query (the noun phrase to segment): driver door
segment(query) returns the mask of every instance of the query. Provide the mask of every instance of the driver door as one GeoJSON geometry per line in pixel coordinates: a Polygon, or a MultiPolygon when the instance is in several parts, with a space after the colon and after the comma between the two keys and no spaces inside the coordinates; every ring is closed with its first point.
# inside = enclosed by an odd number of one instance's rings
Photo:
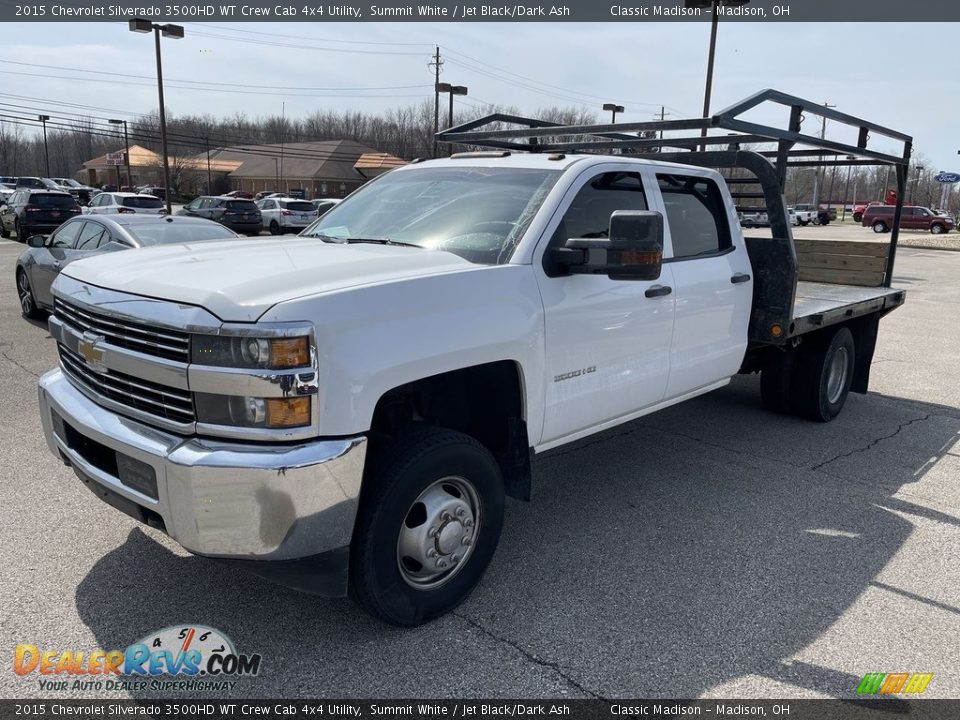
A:
{"type": "Polygon", "coordinates": [[[33,289],[38,302],[48,307],[53,307],[53,299],[51,287],[58,274],[68,264],[95,251],[100,237],[104,232],[104,227],[96,222],[78,220],[61,226],[47,241],[43,248],[38,250],[33,275],[33,289]]]}
{"type": "Polygon", "coordinates": [[[675,311],[672,271],[667,263],[656,281],[614,280],[604,275],[559,275],[551,268],[549,248],[562,246],[570,238],[607,238],[611,214],[617,210],[647,210],[656,204],[648,201],[657,191],[653,175],[633,164],[599,172],[595,167],[580,177],[567,194],[560,213],[547,228],[551,238],[539,262],[544,266],[538,274],[545,314],[545,361],[546,367],[545,418],[540,448],[545,449],[628,420],[664,400],[670,369],[670,353],[675,311]]]}

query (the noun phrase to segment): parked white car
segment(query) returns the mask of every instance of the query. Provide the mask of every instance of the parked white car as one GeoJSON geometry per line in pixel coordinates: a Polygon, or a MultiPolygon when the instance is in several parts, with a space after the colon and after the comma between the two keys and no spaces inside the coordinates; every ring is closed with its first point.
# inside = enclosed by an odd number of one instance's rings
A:
{"type": "Polygon", "coordinates": [[[268,197],[256,203],[261,212],[263,227],[275,235],[291,232],[298,233],[317,219],[318,215],[317,210],[311,202],[288,197],[268,197]]]}
{"type": "Polygon", "coordinates": [[[156,196],[125,192],[105,192],[98,195],[91,200],[88,206],[83,209],[85,214],[105,214],[132,213],[162,215],[166,213],[165,203],[156,196]]]}

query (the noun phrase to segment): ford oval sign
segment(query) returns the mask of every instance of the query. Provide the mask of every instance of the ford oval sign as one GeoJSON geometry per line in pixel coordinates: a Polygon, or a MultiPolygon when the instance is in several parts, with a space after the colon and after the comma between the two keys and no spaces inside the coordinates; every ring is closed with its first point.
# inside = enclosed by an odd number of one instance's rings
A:
{"type": "Polygon", "coordinates": [[[935,177],[936,181],[940,183],[949,184],[960,183],[960,173],[942,172],[935,177]]]}

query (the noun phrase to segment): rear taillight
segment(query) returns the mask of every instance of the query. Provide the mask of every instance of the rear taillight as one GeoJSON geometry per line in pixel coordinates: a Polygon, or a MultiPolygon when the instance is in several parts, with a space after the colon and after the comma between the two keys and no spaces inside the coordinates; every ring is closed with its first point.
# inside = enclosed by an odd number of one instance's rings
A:
{"type": "Polygon", "coordinates": [[[24,206],[24,211],[27,212],[38,212],[42,209],[40,207],[33,205],[28,205],[24,206]]]}
{"type": "Polygon", "coordinates": [[[118,213],[135,213],[136,211],[131,208],[122,207],[118,208],[118,213]]]}
{"type": "Polygon", "coordinates": [[[287,210],[283,210],[282,213],[282,215],[286,216],[290,216],[294,214],[292,211],[287,210]]]}
{"type": "Polygon", "coordinates": [[[239,213],[233,210],[225,210],[223,214],[226,216],[228,215],[232,216],[234,215],[238,215],[239,213]]]}

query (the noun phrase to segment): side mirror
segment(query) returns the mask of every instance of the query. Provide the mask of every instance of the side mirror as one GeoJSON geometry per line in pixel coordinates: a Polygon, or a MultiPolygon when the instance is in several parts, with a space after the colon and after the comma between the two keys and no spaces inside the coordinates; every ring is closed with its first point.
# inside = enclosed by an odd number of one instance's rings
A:
{"type": "Polygon", "coordinates": [[[661,213],[652,211],[616,211],[611,216],[607,238],[568,239],[564,247],[555,249],[552,260],[570,274],[602,274],[616,280],[653,281],[661,276],[664,236],[664,220],[661,213]]]}
{"type": "Polygon", "coordinates": [[[27,245],[32,248],[39,248],[43,247],[45,242],[45,238],[41,235],[32,235],[27,240],[27,245]]]}

